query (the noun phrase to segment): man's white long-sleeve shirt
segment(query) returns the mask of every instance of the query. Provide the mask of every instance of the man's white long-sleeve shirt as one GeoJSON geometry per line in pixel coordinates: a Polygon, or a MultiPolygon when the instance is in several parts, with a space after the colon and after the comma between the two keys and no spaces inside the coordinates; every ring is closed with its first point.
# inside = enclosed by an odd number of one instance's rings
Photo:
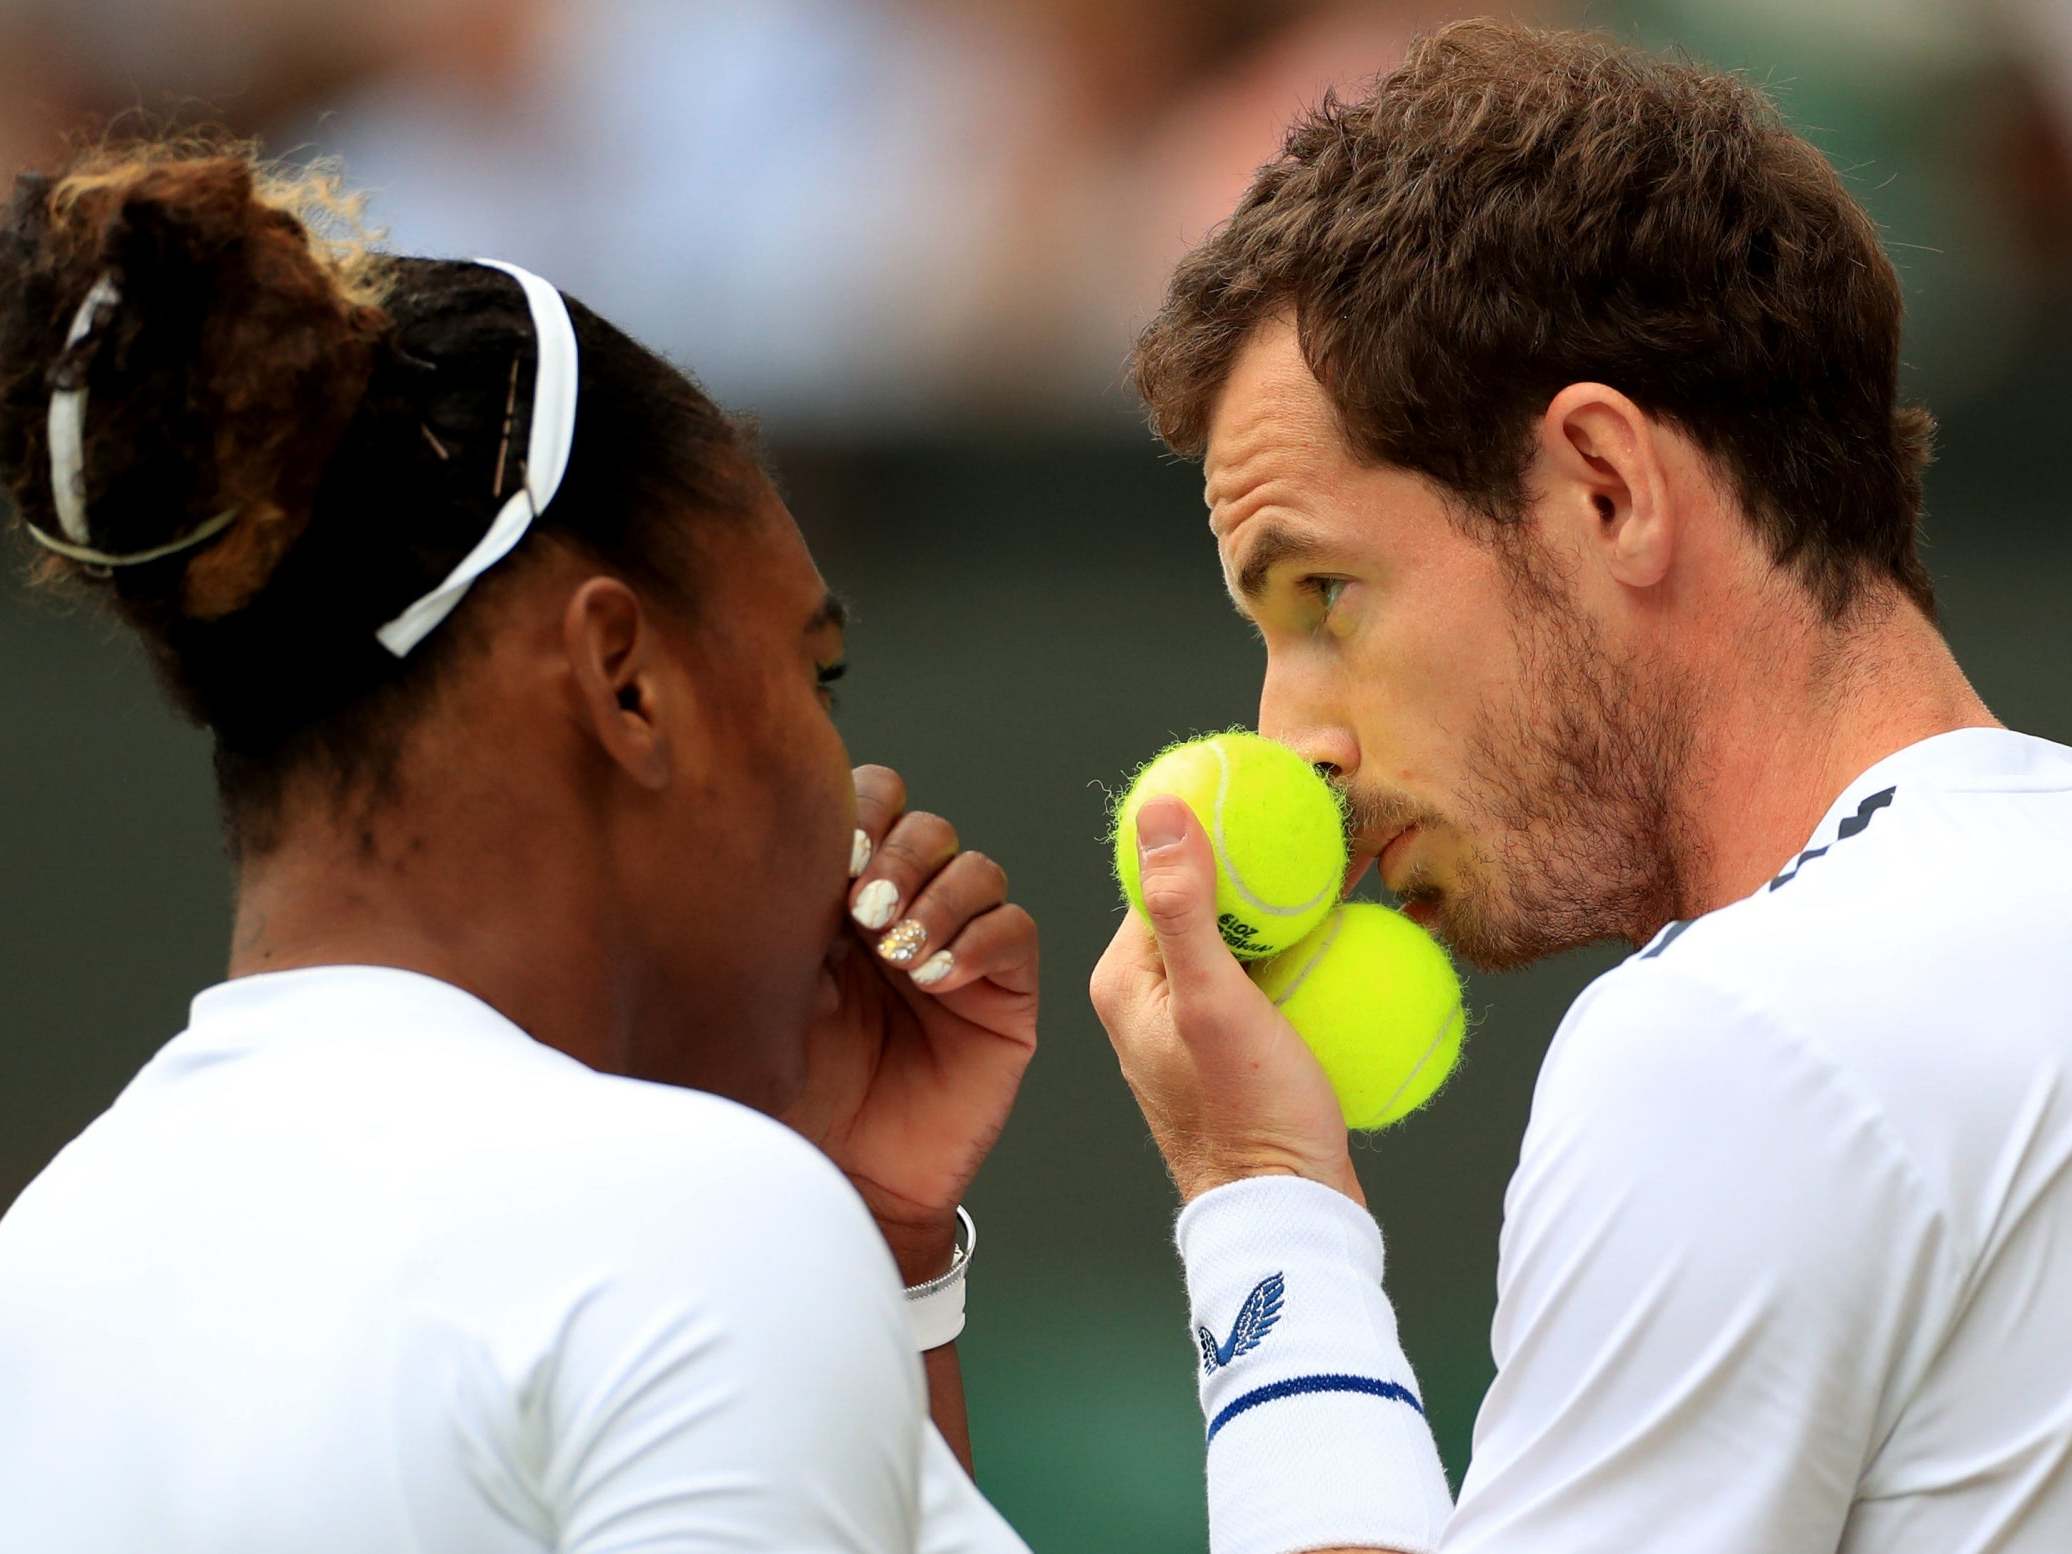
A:
{"type": "Polygon", "coordinates": [[[1661,1548],[1679,1553],[2054,1554],[2072,1548],[2072,750],[2007,731],[1978,729],[1935,736],[1881,761],[1848,786],[1799,856],[1754,895],[1662,935],[1578,999],[1549,1051],[1506,1209],[1493,1344],[1499,1372],[1478,1419],[1473,1460],[1443,1546],[1449,1551],[1661,1548]]]}
{"type": "Polygon", "coordinates": [[[1252,1554],[1367,1542],[1447,1554],[1834,1554],[2063,1554],[2072,1548],[2072,749],[2000,729],[1941,734],[1895,753],[1849,784],[1800,854],[1750,897],[1663,933],[1579,997],[1550,1047],[1505,1210],[1493,1346],[1499,1372],[1479,1414],[1471,1466],[1449,1517],[1410,1374],[1379,1293],[1380,1242],[1355,1259],[1324,1257],[1317,1247],[1360,1244],[1351,1203],[1290,1179],[1244,1182],[1198,1199],[1180,1225],[1198,1323],[1222,1333],[1243,1291],[1268,1278],[1273,1322],[1204,1383],[1221,1410],[1209,1457],[1213,1543],[1252,1554]]]}

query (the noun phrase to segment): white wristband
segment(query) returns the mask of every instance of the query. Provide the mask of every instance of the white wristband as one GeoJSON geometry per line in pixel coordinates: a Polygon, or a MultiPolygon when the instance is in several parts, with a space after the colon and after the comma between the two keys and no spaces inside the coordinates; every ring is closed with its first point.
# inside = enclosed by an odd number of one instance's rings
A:
{"type": "Polygon", "coordinates": [[[944,1274],[921,1284],[905,1288],[908,1323],[916,1348],[924,1352],[954,1342],[965,1325],[965,1283],[976,1242],[975,1222],[961,1204],[955,1211],[963,1231],[962,1245],[957,1248],[951,1266],[944,1274]]]}
{"type": "Polygon", "coordinates": [[[1393,1311],[1382,1289],[1383,1247],[1379,1229],[1367,1212],[1331,1188],[1293,1177],[1262,1177],[1225,1185],[1193,1201],[1180,1216],[1175,1235],[1185,1265],[1207,1435],[1210,1554],[1286,1554],[1325,1547],[1376,1547],[1425,1554],[1436,1547],[1453,1505],[1412,1371],[1398,1343],[1393,1311]]]}

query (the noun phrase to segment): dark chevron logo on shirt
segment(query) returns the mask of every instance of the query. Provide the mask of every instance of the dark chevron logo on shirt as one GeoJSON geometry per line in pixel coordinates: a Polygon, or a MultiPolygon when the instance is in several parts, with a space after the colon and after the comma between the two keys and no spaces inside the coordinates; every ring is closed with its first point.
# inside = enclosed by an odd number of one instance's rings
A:
{"type": "Polygon", "coordinates": [[[1211,1374],[1257,1347],[1278,1321],[1284,1297],[1285,1283],[1283,1275],[1277,1272],[1264,1278],[1245,1299],[1228,1339],[1219,1344],[1208,1328],[1197,1328],[1205,1375],[1211,1374]]]}

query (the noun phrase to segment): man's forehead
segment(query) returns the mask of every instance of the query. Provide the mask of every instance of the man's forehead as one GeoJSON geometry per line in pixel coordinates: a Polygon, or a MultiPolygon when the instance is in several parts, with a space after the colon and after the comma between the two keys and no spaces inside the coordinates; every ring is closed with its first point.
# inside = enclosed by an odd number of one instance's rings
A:
{"type": "Polygon", "coordinates": [[[1204,459],[1204,499],[1211,512],[1211,528],[1219,540],[1244,517],[1249,498],[1262,484],[1299,471],[1335,445],[1336,431],[1327,399],[1302,356],[1292,323],[1264,324],[1237,356],[1211,416],[1204,459]]]}

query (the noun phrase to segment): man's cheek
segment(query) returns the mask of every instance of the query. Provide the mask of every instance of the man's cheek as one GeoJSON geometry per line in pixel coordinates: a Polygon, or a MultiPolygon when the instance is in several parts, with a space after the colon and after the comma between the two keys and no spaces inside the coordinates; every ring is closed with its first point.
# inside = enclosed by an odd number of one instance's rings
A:
{"type": "Polygon", "coordinates": [[[1487,884],[1487,862],[1457,825],[1447,822],[1434,837],[1428,859],[1428,867],[1433,884],[1450,895],[1469,896],[1480,894],[1487,884]]]}

